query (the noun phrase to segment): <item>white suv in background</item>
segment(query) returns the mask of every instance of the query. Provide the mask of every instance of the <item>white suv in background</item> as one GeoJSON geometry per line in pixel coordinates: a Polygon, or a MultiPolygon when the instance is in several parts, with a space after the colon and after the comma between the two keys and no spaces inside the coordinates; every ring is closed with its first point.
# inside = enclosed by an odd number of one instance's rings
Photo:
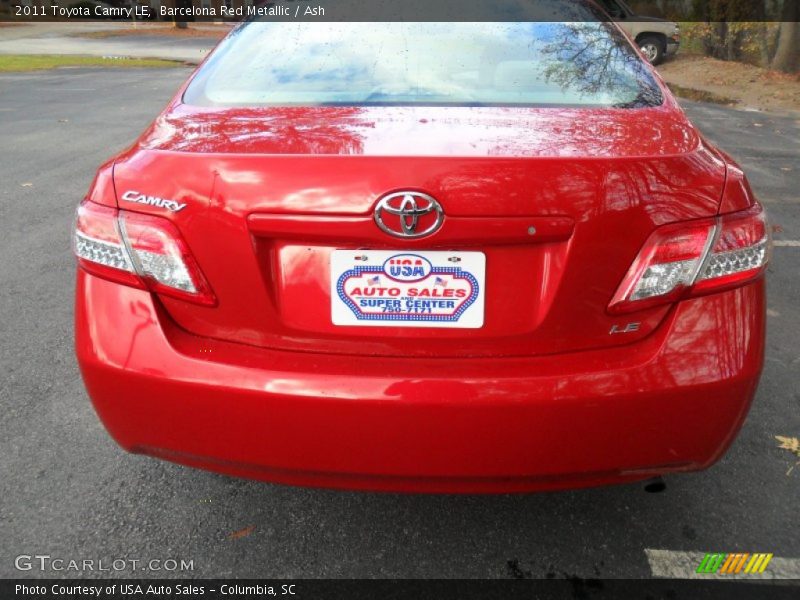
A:
{"type": "Polygon", "coordinates": [[[612,18],[638,45],[644,55],[652,64],[657,65],[661,63],[665,57],[675,55],[680,45],[679,28],[677,23],[656,18],[637,15],[623,0],[596,0],[612,18]]]}

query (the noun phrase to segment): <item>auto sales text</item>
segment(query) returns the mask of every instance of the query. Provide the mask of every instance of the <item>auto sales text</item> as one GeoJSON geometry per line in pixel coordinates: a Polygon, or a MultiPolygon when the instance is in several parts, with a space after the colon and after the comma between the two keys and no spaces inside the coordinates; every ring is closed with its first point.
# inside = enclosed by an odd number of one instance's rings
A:
{"type": "MultiPolygon", "coordinates": [[[[217,593],[217,588],[209,588],[205,586],[176,584],[168,585],[120,584],[92,585],[74,585],[59,583],[50,586],[15,584],[15,595],[20,596],[43,596],[49,594],[56,596],[66,596],[72,598],[88,596],[100,598],[104,595],[141,596],[188,596],[195,597],[202,596],[208,593],[217,593]]],[[[224,584],[219,587],[219,594],[223,596],[293,596],[298,593],[296,584],[285,584],[272,586],[266,585],[232,585],[224,584]]]]}
{"type": "Polygon", "coordinates": [[[58,583],[49,586],[41,585],[31,585],[19,584],[15,585],[15,595],[20,596],[30,595],[41,596],[49,594],[55,596],[67,596],[71,598],[89,596],[99,598],[104,595],[159,596],[163,595],[174,596],[186,595],[191,596],[204,595],[207,589],[202,586],[192,585],[149,585],[127,584],[94,585],[66,584],[58,583]]]}

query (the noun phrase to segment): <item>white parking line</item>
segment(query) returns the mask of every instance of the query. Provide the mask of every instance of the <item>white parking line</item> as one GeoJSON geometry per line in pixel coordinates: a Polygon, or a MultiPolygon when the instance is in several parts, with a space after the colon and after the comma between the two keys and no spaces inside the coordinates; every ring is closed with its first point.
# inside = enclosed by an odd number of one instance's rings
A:
{"type": "Polygon", "coordinates": [[[777,247],[800,247],[800,241],[796,240],[773,240],[773,245],[777,247]]]}
{"type": "Polygon", "coordinates": [[[651,572],[654,577],[689,579],[753,579],[757,580],[772,579],[800,579],[800,558],[783,558],[775,556],[769,562],[764,573],[745,573],[729,574],[717,573],[709,574],[696,572],[707,553],[702,552],[689,552],[654,549],[645,549],[651,572]]]}

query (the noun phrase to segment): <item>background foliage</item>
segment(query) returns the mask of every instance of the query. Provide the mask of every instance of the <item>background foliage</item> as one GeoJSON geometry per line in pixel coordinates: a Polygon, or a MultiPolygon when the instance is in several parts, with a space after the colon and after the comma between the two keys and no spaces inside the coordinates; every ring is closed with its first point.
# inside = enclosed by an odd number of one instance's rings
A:
{"type": "Polygon", "coordinates": [[[800,67],[800,0],[641,0],[629,2],[631,6],[638,14],[658,16],[681,22],[683,42],[686,49],[724,60],[741,61],[786,72],[797,73],[800,67]]]}

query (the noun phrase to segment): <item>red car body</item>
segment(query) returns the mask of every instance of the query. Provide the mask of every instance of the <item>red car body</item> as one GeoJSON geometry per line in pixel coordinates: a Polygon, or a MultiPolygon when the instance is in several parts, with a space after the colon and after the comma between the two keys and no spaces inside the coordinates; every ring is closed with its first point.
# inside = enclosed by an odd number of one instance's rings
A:
{"type": "Polygon", "coordinates": [[[182,90],[133,146],[101,167],[83,205],[130,215],[167,221],[207,287],[200,301],[165,292],[134,275],[127,281],[79,260],[76,301],[76,350],[86,388],[104,425],[124,449],[228,474],[296,485],[417,492],[513,492],[600,485],[706,468],[721,457],[742,425],[755,391],[763,362],[765,317],[763,266],[718,286],[688,285],[659,302],[627,306],[611,303],[655,232],[699,225],[719,231],[725,219],[761,213],[743,174],[733,161],[702,138],[658,79],[664,102],[645,108],[410,106],[215,107],[185,105],[182,90]],[[335,325],[331,320],[331,253],[338,249],[420,252],[452,249],[483,252],[486,261],[484,323],[473,329],[335,325]],[[422,238],[402,239],[385,234],[372,219],[376,203],[388,193],[407,190],[436,198],[445,212],[440,230],[422,238]],[[176,212],[159,199],[186,205],[176,212]]]}

